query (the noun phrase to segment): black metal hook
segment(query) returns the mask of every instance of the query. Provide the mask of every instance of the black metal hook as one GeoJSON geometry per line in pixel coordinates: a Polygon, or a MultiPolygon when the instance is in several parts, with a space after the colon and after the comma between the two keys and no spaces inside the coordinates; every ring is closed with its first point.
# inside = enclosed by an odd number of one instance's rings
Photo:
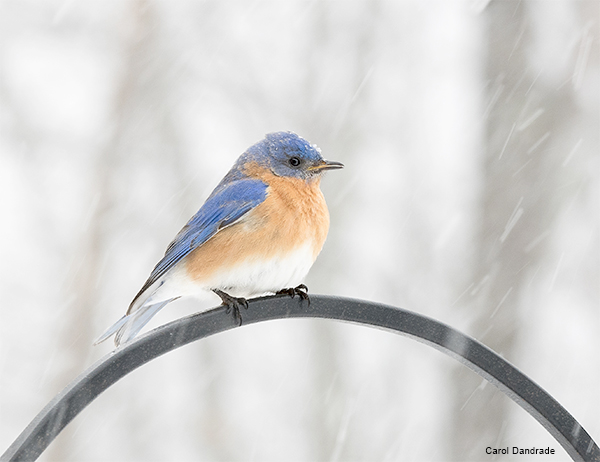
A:
{"type": "MultiPolygon", "coordinates": [[[[600,449],[589,435],[568,411],[538,385],[493,351],[472,338],[438,321],[410,311],[377,303],[329,296],[311,295],[310,305],[299,297],[292,299],[284,294],[248,300],[249,308],[244,314],[244,325],[275,319],[299,317],[314,317],[340,320],[388,329],[427,344],[458,360],[497,387],[541,423],[575,461],[600,461],[600,449]]],[[[127,374],[158,356],[199,339],[237,327],[234,321],[221,307],[180,319],[160,327],[117,349],[100,360],[73,381],[42,410],[0,458],[1,462],[34,460],[41,454],[67,424],[101,393],[127,374]]]]}

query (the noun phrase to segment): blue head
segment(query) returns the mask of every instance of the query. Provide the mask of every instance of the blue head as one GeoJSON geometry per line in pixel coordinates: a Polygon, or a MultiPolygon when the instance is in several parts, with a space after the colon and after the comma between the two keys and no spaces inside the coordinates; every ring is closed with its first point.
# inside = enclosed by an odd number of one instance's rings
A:
{"type": "Polygon", "coordinates": [[[292,177],[307,180],[319,177],[326,170],[343,168],[343,164],[333,161],[326,161],[322,156],[318,147],[310,144],[305,140],[292,132],[274,132],[266,135],[264,139],[249,148],[240,158],[236,164],[238,168],[248,162],[255,162],[262,167],[267,168],[275,175],[283,177],[292,177]]]}

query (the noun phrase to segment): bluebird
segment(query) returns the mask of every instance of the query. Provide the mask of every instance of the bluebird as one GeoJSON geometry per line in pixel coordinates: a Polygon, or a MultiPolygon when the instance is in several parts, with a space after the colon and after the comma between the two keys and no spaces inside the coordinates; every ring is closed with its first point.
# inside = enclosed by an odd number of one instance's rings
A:
{"type": "Polygon", "coordinates": [[[114,341],[116,346],[132,339],[157,312],[170,302],[183,296],[196,296],[213,291],[240,325],[242,321],[240,307],[248,308],[246,298],[267,293],[282,293],[307,299],[307,288],[302,282],[321,250],[327,236],[329,225],[329,213],[320,186],[321,175],[328,170],[344,168],[342,163],[323,159],[319,148],[291,132],[278,132],[269,134],[242,154],[199,210],[178,233],[130,305],[125,315],[105,332],[95,343],[99,343],[115,335],[114,341]]]}

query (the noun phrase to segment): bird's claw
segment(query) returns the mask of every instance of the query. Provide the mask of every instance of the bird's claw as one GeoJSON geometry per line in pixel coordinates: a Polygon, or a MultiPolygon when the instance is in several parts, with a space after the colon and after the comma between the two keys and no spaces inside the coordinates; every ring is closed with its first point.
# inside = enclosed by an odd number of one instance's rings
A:
{"type": "Polygon", "coordinates": [[[297,295],[299,296],[301,300],[306,300],[310,306],[310,299],[308,293],[308,288],[305,284],[301,284],[293,288],[287,288],[277,291],[275,295],[287,295],[293,298],[297,295]]]}
{"type": "Polygon", "coordinates": [[[226,314],[233,313],[233,318],[238,323],[238,327],[242,325],[242,318],[240,308],[248,309],[248,303],[246,299],[242,297],[234,297],[222,291],[217,289],[213,289],[213,292],[218,295],[221,299],[224,306],[226,306],[226,314]]]}

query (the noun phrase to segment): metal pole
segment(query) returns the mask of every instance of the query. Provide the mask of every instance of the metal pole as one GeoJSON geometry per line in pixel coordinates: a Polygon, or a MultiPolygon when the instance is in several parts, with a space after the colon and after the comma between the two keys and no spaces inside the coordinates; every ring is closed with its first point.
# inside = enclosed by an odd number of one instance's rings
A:
{"type": "MultiPolygon", "coordinates": [[[[302,317],[334,319],[387,329],[429,345],[461,362],[498,388],[535,418],[563,447],[574,461],[600,461],[600,450],[594,441],[569,412],[540,387],[509,363],[487,347],[470,337],[440,322],[413,312],[394,307],[366,301],[317,295],[311,295],[309,304],[298,297],[280,296],[261,297],[249,301],[249,309],[243,312],[244,325],[275,319],[302,317]]],[[[102,392],[127,374],[158,356],[199,339],[237,327],[237,323],[225,311],[223,306],[180,319],[160,327],[117,349],[100,360],[73,381],[42,410],[0,458],[1,462],[35,460],[71,420],[102,392]]]]}

